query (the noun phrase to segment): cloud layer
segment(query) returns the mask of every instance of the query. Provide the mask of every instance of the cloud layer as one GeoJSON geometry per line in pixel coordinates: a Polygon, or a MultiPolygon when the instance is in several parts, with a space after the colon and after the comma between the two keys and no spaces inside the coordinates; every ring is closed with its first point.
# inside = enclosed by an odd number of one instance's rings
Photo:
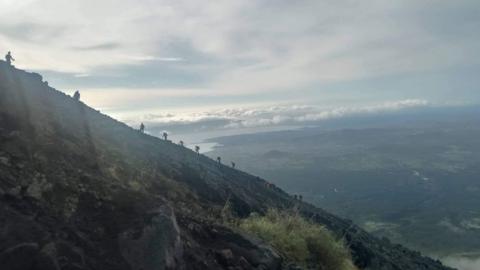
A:
{"type": "Polygon", "coordinates": [[[206,111],[199,111],[187,114],[183,113],[177,114],[173,113],[159,114],[147,114],[140,118],[128,119],[124,119],[129,123],[135,126],[139,124],[140,121],[146,123],[149,128],[153,133],[165,130],[175,133],[189,133],[203,131],[241,129],[267,128],[283,126],[288,127],[314,125],[318,124],[325,120],[330,120],[339,118],[372,115],[399,111],[402,110],[427,107],[431,105],[425,100],[420,100],[410,99],[356,107],[342,107],[322,108],[313,106],[299,105],[277,106],[249,108],[222,109],[206,111]]]}

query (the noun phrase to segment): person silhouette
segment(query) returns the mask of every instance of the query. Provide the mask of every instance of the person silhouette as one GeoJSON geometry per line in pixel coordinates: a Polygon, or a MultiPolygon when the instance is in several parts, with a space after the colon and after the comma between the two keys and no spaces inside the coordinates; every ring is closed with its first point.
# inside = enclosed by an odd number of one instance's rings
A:
{"type": "Polygon", "coordinates": [[[80,101],[80,94],[78,90],[74,93],[73,98],[78,101],[79,99],[80,101]]]}
{"type": "Polygon", "coordinates": [[[143,133],[144,133],[145,127],[146,126],[142,123],[141,122],[140,128],[140,132],[143,133]]]}
{"type": "Polygon", "coordinates": [[[5,57],[6,61],[8,65],[12,65],[12,61],[16,61],[15,60],[12,56],[10,51],[8,51],[7,55],[5,57]]]}

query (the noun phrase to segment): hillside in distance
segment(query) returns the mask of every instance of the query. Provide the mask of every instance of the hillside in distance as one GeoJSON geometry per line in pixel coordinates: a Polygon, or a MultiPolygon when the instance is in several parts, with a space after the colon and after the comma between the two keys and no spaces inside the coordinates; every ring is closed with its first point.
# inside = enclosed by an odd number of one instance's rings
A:
{"type": "Polygon", "coordinates": [[[0,62],[0,264],[2,269],[94,269],[111,270],[190,269],[287,269],[282,257],[271,247],[257,239],[230,228],[217,220],[227,201],[231,204],[232,214],[242,219],[254,212],[264,213],[270,208],[289,208],[296,204],[304,216],[316,223],[324,225],[338,237],[343,237],[351,251],[353,261],[359,269],[411,270],[424,269],[440,270],[448,268],[435,261],[403,247],[374,237],[347,220],[339,218],[309,204],[296,201],[281,189],[267,185],[264,179],[218,164],[213,160],[174,143],[141,133],[50,87],[40,75],[19,70],[0,62]]]}
{"type": "Polygon", "coordinates": [[[320,127],[289,131],[218,138],[211,140],[222,145],[207,155],[214,156],[220,155],[236,161],[239,167],[269,179],[289,192],[302,195],[308,201],[331,212],[354,221],[368,231],[380,237],[387,237],[392,241],[426,253],[438,256],[464,256],[472,259],[480,258],[480,186],[478,181],[480,173],[480,107],[463,107],[429,108],[413,111],[335,120],[320,127]]]}

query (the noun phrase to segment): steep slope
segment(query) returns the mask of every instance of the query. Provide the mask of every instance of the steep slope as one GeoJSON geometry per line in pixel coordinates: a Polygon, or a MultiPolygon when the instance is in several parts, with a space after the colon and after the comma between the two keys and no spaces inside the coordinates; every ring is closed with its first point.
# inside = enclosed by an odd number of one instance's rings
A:
{"type": "MultiPolygon", "coordinates": [[[[215,222],[226,202],[230,201],[233,213],[240,217],[246,217],[252,212],[264,212],[270,207],[287,208],[296,203],[289,195],[277,188],[271,187],[262,179],[217,163],[184,147],[139,132],[83,104],[48,86],[40,75],[15,69],[0,61],[0,264],[3,269],[273,269],[282,269],[281,258],[271,248],[250,237],[231,230],[215,222]]],[[[437,262],[397,245],[374,238],[350,222],[336,217],[308,204],[300,204],[302,213],[316,222],[323,224],[339,236],[344,236],[351,249],[355,264],[362,269],[447,269],[437,262]]]]}

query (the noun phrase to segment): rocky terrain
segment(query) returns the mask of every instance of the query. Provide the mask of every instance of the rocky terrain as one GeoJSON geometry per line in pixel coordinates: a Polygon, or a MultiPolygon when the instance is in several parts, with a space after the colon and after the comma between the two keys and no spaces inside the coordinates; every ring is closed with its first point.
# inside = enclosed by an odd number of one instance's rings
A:
{"type": "Polygon", "coordinates": [[[316,222],[324,225],[339,237],[344,237],[351,250],[353,261],[359,269],[396,269],[400,270],[448,269],[437,262],[405,248],[373,237],[355,225],[308,204],[295,201],[293,197],[260,178],[225,166],[174,143],[141,133],[50,87],[40,75],[19,70],[0,62],[0,269],[66,269],[139,270],[162,269],[286,269],[283,258],[271,247],[252,237],[231,229],[217,222],[225,205],[229,201],[234,215],[239,218],[246,217],[253,212],[263,213],[269,208],[288,208],[300,203],[301,213],[316,222]]]}

